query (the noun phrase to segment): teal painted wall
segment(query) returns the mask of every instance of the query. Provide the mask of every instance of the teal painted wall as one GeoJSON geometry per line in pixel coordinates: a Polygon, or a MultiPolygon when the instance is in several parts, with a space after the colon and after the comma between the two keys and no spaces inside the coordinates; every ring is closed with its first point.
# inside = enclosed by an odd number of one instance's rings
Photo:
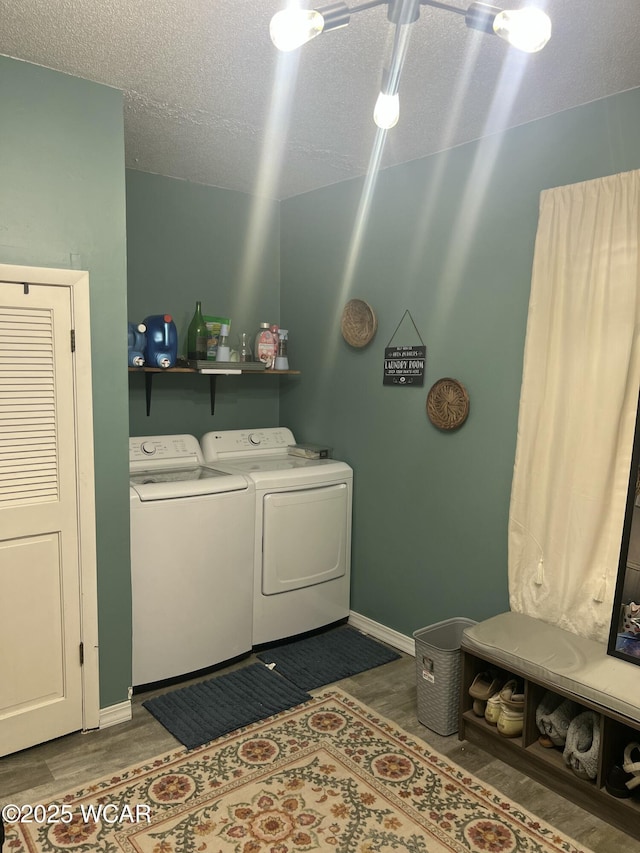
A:
{"type": "MultiPolygon", "coordinates": [[[[197,300],[201,301],[204,314],[231,317],[231,344],[235,345],[238,333],[247,329],[253,336],[261,321],[279,322],[279,205],[274,202],[259,203],[249,195],[130,170],[126,174],[128,249],[128,309],[131,322],[141,322],[148,314],[172,314],[178,331],[179,351],[185,353],[187,329],[197,300]]],[[[218,377],[216,384],[215,416],[211,416],[208,378],[191,375],[172,374],[154,377],[150,417],[146,417],[144,376],[130,375],[130,435],[189,433],[199,437],[209,430],[273,426],[279,424],[278,387],[283,380],[273,377],[218,377]]]]}
{"type": "MultiPolygon", "coordinates": [[[[508,608],[507,565],[507,526],[532,261],[540,190],[640,167],[640,89],[533,122],[494,137],[381,172],[364,219],[358,220],[364,182],[352,180],[285,201],[281,213],[281,296],[283,325],[290,329],[291,361],[302,370],[303,380],[281,393],[281,421],[292,428],[299,441],[325,441],[354,468],[352,609],[408,635],[420,627],[455,616],[482,619],[508,608]],[[389,387],[382,384],[384,350],[407,308],[428,351],[424,388],[389,387]],[[438,431],[427,419],[425,405],[429,387],[441,377],[455,377],[467,387],[471,400],[468,420],[459,431],[438,431]],[[353,296],[369,301],[380,321],[375,340],[364,349],[350,349],[339,333],[342,307],[353,296]],[[351,280],[347,274],[355,222],[364,224],[351,280]]],[[[417,344],[420,339],[407,319],[393,339],[394,344],[417,344]]]]}
{"type": "MultiPolygon", "coordinates": [[[[131,432],[137,434],[287,424],[300,440],[329,442],[355,469],[353,609],[405,633],[454,615],[482,618],[507,607],[506,531],[532,256],[540,189],[640,167],[640,91],[627,92],[436,156],[384,171],[377,182],[352,280],[345,283],[345,269],[364,182],[351,181],[284,202],[259,205],[248,195],[127,171],[128,309],[125,250],[125,183],[121,94],[117,91],[0,56],[0,262],[89,269],[91,280],[92,346],[94,393],[101,697],[102,708],[125,700],[130,682],[130,592],[127,446],[128,424],[125,322],[152,313],[173,313],[183,336],[197,297],[207,311],[231,314],[234,334],[267,318],[290,329],[290,361],[302,374],[299,378],[224,378],[219,381],[216,416],[210,416],[207,379],[164,375],[156,380],[151,418],[145,418],[141,377],[131,377],[131,432]],[[428,348],[424,389],[382,387],[383,349],[408,307],[428,348]],[[425,400],[429,385],[444,375],[461,379],[471,395],[471,415],[462,430],[450,434],[438,432],[426,419],[425,400]],[[370,301],[380,319],[377,336],[368,348],[353,350],[339,336],[339,322],[343,304],[354,295],[370,301]]],[[[416,343],[414,329],[405,320],[393,343],[416,343]]]]}
{"type": "Polygon", "coordinates": [[[128,473],[127,455],[128,411],[126,364],[126,284],[124,166],[122,101],[121,92],[0,55],[0,262],[62,268],[74,267],[90,271],[94,438],[96,491],[101,708],[125,700],[131,680],[131,668],[128,473]]]}

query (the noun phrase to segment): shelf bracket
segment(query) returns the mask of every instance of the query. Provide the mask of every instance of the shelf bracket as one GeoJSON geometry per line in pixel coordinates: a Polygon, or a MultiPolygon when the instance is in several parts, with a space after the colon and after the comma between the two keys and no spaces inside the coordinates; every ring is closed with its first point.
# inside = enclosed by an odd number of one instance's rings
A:
{"type": "MultiPolygon", "coordinates": [[[[150,371],[144,373],[145,381],[146,416],[149,416],[151,411],[152,385],[154,373],[150,371]]],[[[210,397],[210,403],[211,415],[215,414],[216,384],[217,376],[213,374],[209,375],[210,397]]]]}
{"type": "Polygon", "coordinates": [[[216,385],[217,376],[214,374],[209,374],[210,396],[210,407],[211,415],[214,415],[215,411],[216,385]]]}
{"type": "Polygon", "coordinates": [[[153,373],[151,372],[145,372],[145,387],[146,409],[146,415],[149,416],[151,408],[152,385],[153,373]]]}

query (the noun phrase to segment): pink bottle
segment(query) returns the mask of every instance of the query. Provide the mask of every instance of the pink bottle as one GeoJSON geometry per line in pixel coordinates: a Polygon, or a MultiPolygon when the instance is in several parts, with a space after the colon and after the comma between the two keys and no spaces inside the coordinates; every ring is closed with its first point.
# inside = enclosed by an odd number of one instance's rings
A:
{"type": "Polygon", "coordinates": [[[273,368],[277,352],[277,336],[274,336],[268,323],[261,323],[255,338],[254,354],[255,360],[264,363],[267,369],[273,368]]]}

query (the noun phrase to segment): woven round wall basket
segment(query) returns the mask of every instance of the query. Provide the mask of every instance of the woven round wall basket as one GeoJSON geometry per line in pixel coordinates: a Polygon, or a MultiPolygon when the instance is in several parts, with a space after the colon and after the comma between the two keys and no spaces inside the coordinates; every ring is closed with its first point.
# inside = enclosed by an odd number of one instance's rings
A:
{"type": "Polygon", "coordinates": [[[428,394],[426,405],[427,414],[432,424],[441,430],[452,430],[461,426],[467,418],[469,410],[469,396],[464,386],[456,380],[449,378],[444,378],[439,380],[433,385],[428,394]]]}
{"type": "Polygon", "coordinates": [[[377,319],[372,307],[362,299],[351,299],[344,307],[341,320],[341,331],[344,339],[352,347],[364,347],[374,338],[377,328],[377,319]]]}

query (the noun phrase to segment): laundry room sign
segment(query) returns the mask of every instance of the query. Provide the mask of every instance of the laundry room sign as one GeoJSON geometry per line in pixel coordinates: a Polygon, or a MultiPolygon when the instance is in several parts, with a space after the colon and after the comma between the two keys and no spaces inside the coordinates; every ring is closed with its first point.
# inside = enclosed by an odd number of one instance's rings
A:
{"type": "Polygon", "coordinates": [[[424,378],[426,359],[426,348],[410,313],[407,309],[385,349],[383,385],[412,386],[423,386],[424,378]],[[420,345],[391,345],[407,315],[412,324],[416,334],[420,341],[420,345]]]}
{"type": "Polygon", "coordinates": [[[424,381],[424,373],[426,358],[426,345],[416,346],[385,347],[384,373],[383,384],[388,385],[415,385],[422,386],[424,381]]]}

